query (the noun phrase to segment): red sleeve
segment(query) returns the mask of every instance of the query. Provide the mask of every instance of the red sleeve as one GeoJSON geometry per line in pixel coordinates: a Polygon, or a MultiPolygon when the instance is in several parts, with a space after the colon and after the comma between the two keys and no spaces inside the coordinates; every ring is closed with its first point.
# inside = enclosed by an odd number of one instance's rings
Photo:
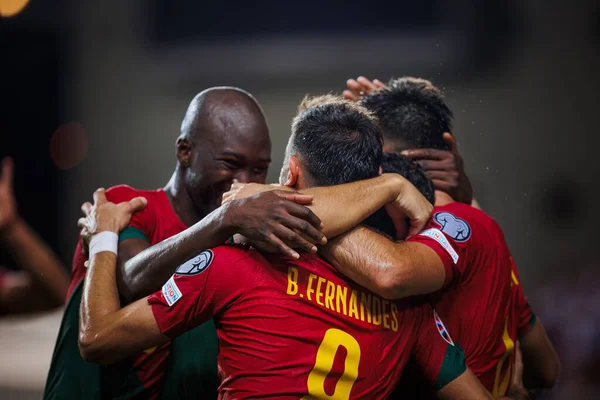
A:
{"type": "Polygon", "coordinates": [[[427,380],[438,389],[440,389],[460,376],[466,371],[466,364],[464,354],[462,350],[459,346],[455,345],[439,316],[427,303],[419,308],[421,315],[417,339],[412,354],[413,359],[427,380]]]}
{"type": "Polygon", "coordinates": [[[446,276],[444,286],[450,283],[453,279],[456,272],[456,265],[459,259],[458,249],[447,236],[432,223],[431,223],[422,231],[418,234],[408,239],[407,241],[412,242],[421,243],[434,250],[441,260],[444,266],[446,272],[446,276]]]}
{"type": "Polygon", "coordinates": [[[84,265],[87,259],[83,251],[83,246],[81,238],[79,238],[77,244],[76,248],[73,255],[72,264],[72,269],[69,286],[67,292],[66,300],[67,302],[73,292],[85,276],[87,270],[84,265]]]}
{"type": "Polygon", "coordinates": [[[522,285],[520,283],[520,278],[513,258],[511,257],[512,290],[515,301],[514,303],[516,308],[517,326],[517,337],[521,338],[528,332],[536,321],[536,317],[532,310],[527,298],[524,294],[522,285]]]}
{"type": "Polygon", "coordinates": [[[161,331],[168,337],[173,338],[199,325],[224,309],[242,296],[248,284],[248,276],[255,264],[248,251],[232,246],[225,245],[201,253],[196,257],[181,265],[174,274],[161,289],[148,297],[148,302],[151,306],[155,318],[161,331]]]}
{"type": "MultiPolygon", "coordinates": [[[[75,251],[73,255],[72,264],[71,280],[68,288],[66,300],[68,300],[75,289],[84,278],[87,270],[83,264],[88,260],[83,251],[83,243],[79,237],[75,251]]],[[[150,200],[148,206],[142,211],[134,214],[130,222],[130,227],[133,227],[143,233],[146,238],[152,238],[154,228],[154,224],[149,224],[145,221],[151,221],[153,212],[150,200]]],[[[112,202],[117,203],[129,200],[143,193],[125,185],[120,185],[109,188],[106,192],[107,199],[112,202]]]]}
{"type": "Polygon", "coordinates": [[[150,242],[154,234],[156,223],[155,207],[152,201],[152,198],[145,195],[148,192],[142,192],[125,185],[121,185],[110,188],[105,192],[108,200],[114,203],[120,203],[139,196],[145,197],[148,201],[148,205],[141,211],[134,213],[129,223],[128,227],[134,228],[141,232],[150,242]]]}

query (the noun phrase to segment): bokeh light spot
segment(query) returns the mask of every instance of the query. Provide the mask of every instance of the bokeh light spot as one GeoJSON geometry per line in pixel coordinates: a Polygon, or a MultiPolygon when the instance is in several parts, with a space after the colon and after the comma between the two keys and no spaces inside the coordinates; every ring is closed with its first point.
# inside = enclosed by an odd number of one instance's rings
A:
{"type": "Polygon", "coordinates": [[[0,17],[10,17],[15,15],[21,12],[29,2],[29,0],[0,0],[0,17]]]}
{"type": "Polygon", "coordinates": [[[88,146],[88,139],[82,124],[75,122],[71,122],[58,127],[53,134],[50,140],[50,156],[57,168],[65,170],[76,166],[81,163],[87,154],[88,146]]]}

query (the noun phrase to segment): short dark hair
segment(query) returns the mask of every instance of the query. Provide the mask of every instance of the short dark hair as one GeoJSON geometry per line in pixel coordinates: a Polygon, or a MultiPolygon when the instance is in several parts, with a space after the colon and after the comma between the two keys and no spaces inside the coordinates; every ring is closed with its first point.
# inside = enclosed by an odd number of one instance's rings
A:
{"type": "MultiPolygon", "coordinates": [[[[396,173],[401,175],[417,188],[430,203],[434,204],[435,198],[433,185],[431,181],[420,166],[406,157],[393,153],[383,153],[382,170],[383,173],[396,173]]],[[[396,237],[396,230],[393,222],[385,210],[385,208],[381,208],[364,221],[364,225],[375,229],[378,231],[388,235],[395,239],[396,237]]]]}
{"type": "Polygon", "coordinates": [[[384,136],[386,140],[391,142],[401,149],[408,148],[431,148],[449,150],[449,146],[443,141],[442,136],[444,132],[451,132],[453,114],[445,102],[442,93],[429,81],[423,79],[410,77],[403,77],[398,79],[394,79],[389,82],[389,88],[373,92],[362,99],[360,103],[376,115],[384,136]]]}
{"type": "Polygon", "coordinates": [[[318,97],[306,97],[299,107],[299,114],[293,119],[291,136],[286,151],[286,163],[290,156],[296,154],[309,176],[310,183],[314,186],[329,186],[376,177],[382,160],[383,138],[375,117],[363,107],[337,96],[327,95],[318,97]]]}

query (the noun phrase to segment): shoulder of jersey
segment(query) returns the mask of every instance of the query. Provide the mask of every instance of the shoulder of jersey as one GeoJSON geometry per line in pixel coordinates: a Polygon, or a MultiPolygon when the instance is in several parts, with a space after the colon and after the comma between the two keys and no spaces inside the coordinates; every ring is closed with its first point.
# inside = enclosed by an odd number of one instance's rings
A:
{"type": "Polygon", "coordinates": [[[122,201],[129,200],[135,197],[140,196],[146,197],[148,199],[156,195],[159,192],[155,190],[139,190],[127,185],[118,185],[110,188],[106,190],[106,194],[108,199],[112,201],[122,201]]]}
{"type": "Polygon", "coordinates": [[[239,259],[248,257],[255,258],[259,257],[263,258],[259,251],[246,244],[231,243],[227,243],[216,247],[212,249],[215,256],[235,258],[239,259]]]}

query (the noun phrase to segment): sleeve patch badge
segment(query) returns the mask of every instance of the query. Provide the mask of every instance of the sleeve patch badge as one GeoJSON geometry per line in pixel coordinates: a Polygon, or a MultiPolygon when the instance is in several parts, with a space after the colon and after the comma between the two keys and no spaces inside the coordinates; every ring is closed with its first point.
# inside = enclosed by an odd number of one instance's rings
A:
{"type": "Polygon", "coordinates": [[[432,228],[426,230],[419,233],[419,235],[429,237],[433,239],[439,243],[446,251],[451,257],[455,265],[459,258],[459,256],[452,246],[448,240],[440,230],[432,228]]]}
{"type": "Polygon", "coordinates": [[[468,240],[471,236],[472,231],[469,224],[464,220],[456,217],[452,214],[448,212],[439,212],[434,215],[434,221],[440,226],[442,231],[447,235],[451,237],[458,242],[464,242],[468,240]]]}
{"type": "Polygon", "coordinates": [[[174,275],[162,286],[162,293],[169,306],[171,306],[177,302],[182,296],[182,294],[174,280],[174,275]]]}
{"type": "Polygon", "coordinates": [[[197,256],[189,260],[183,264],[179,266],[175,272],[175,274],[180,275],[195,275],[199,274],[203,272],[209,267],[212,262],[214,258],[214,253],[210,250],[205,250],[197,256]]]}
{"type": "Polygon", "coordinates": [[[449,344],[453,346],[454,346],[454,343],[441,319],[437,313],[434,308],[433,313],[436,326],[436,327],[438,331],[444,340],[449,344]]]}

